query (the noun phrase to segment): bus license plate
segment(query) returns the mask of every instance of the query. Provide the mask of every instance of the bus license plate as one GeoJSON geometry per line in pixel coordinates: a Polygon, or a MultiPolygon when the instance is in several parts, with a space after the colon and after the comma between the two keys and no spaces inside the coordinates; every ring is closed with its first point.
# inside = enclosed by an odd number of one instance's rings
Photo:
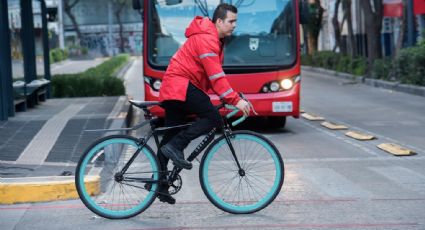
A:
{"type": "Polygon", "coordinates": [[[293,111],[293,107],[292,102],[272,102],[272,108],[273,112],[291,112],[293,111]]]}

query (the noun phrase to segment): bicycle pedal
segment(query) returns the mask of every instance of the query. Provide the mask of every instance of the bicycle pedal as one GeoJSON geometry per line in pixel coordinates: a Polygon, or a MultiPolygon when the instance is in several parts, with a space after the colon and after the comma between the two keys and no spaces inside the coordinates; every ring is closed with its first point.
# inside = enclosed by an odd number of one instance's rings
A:
{"type": "Polygon", "coordinates": [[[173,161],[173,165],[181,169],[191,170],[193,167],[193,165],[192,164],[188,165],[187,165],[184,167],[181,166],[183,165],[179,165],[174,162],[173,161]]]}

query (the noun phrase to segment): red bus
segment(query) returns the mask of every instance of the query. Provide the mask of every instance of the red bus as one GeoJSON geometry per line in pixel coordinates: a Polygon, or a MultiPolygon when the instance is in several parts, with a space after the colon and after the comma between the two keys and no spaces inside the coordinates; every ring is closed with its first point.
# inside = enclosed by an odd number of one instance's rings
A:
{"type": "MultiPolygon", "coordinates": [[[[272,127],[281,127],[285,125],[287,116],[298,118],[300,113],[300,57],[298,0],[237,0],[231,1],[211,0],[133,0],[133,8],[141,10],[143,21],[143,47],[143,68],[145,96],[146,101],[157,101],[162,77],[172,56],[185,41],[185,30],[193,18],[198,15],[212,17],[213,11],[219,3],[224,2],[235,5],[238,9],[238,20],[236,29],[231,36],[225,42],[223,68],[230,83],[235,91],[244,93],[254,107],[259,117],[265,117],[272,127]]],[[[153,114],[163,118],[164,112],[160,107],[151,109],[153,114]]],[[[218,102],[219,98],[212,91],[210,96],[214,104],[218,102]]]]}

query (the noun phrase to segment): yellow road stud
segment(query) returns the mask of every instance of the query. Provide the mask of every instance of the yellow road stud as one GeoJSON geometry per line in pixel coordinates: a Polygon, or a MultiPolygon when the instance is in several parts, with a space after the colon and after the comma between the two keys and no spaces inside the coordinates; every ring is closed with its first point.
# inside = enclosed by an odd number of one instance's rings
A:
{"type": "Polygon", "coordinates": [[[391,143],[383,143],[376,146],[379,148],[396,156],[408,156],[417,154],[415,152],[411,150],[395,144],[391,143]]]}
{"type": "Polygon", "coordinates": [[[343,125],[335,124],[331,122],[329,122],[325,121],[327,122],[322,122],[321,125],[329,129],[334,130],[343,130],[348,129],[348,127],[343,125]]]}
{"type": "Polygon", "coordinates": [[[370,140],[375,139],[375,137],[371,135],[365,134],[358,132],[352,131],[348,131],[350,132],[346,132],[345,135],[355,139],[358,140],[370,140]]]}
{"type": "Polygon", "coordinates": [[[303,117],[306,119],[313,121],[321,121],[325,120],[324,118],[311,113],[303,113],[302,116],[303,117]]]}

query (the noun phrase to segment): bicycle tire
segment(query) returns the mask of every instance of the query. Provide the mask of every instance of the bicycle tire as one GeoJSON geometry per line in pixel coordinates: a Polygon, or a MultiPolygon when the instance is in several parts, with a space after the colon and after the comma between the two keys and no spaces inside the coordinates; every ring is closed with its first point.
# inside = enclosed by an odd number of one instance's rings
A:
{"type": "MultiPolygon", "coordinates": [[[[211,144],[205,152],[201,161],[199,173],[201,186],[204,193],[213,205],[224,211],[235,214],[246,214],[256,212],[266,207],[276,198],[280,191],[284,180],[284,164],[279,152],[273,143],[260,134],[250,131],[236,131],[232,133],[231,141],[241,166],[246,171],[244,176],[239,175],[239,170],[228,145],[224,135],[215,140],[211,144]],[[268,165],[264,166],[256,165],[262,163],[270,163],[263,160],[266,159],[272,162],[270,168],[275,168],[275,174],[271,173],[268,179],[272,178],[272,182],[268,189],[265,187],[256,188],[260,182],[267,182],[266,178],[253,178],[254,172],[252,170],[262,168],[262,170],[269,168],[268,165]],[[238,187],[236,189],[232,188],[233,180],[229,184],[229,179],[239,179],[238,187]],[[250,190],[244,194],[236,194],[238,189],[242,189],[250,190]],[[218,185],[212,185],[218,177],[218,185]],[[228,192],[234,197],[225,197],[228,192]],[[230,171],[230,173],[217,171],[219,170],[230,171]],[[241,200],[246,197],[252,200],[241,200]],[[251,199],[258,197],[257,201],[251,199]],[[222,161],[219,157],[223,157],[222,161]],[[223,181],[220,177],[224,178],[223,181]]],[[[262,176],[265,171],[260,171],[255,174],[262,176]]]]}
{"type": "MultiPolygon", "coordinates": [[[[105,218],[112,219],[124,219],[132,217],[139,214],[148,208],[155,200],[158,187],[157,183],[151,183],[150,189],[146,189],[146,184],[136,180],[127,180],[117,181],[115,175],[122,167],[121,161],[126,162],[133,154],[139,147],[139,140],[133,137],[126,135],[111,135],[99,139],[89,146],[81,157],[77,166],[75,176],[75,184],[80,198],[87,208],[96,214],[105,218]],[[118,194],[119,196],[115,198],[116,189],[118,194]]],[[[158,180],[159,176],[159,165],[156,156],[151,148],[146,144],[139,153],[124,175],[127,176],[142,175],[150,179],[158,180]],[[140,172],[133,170],[143,170],[140,172]]]]}

